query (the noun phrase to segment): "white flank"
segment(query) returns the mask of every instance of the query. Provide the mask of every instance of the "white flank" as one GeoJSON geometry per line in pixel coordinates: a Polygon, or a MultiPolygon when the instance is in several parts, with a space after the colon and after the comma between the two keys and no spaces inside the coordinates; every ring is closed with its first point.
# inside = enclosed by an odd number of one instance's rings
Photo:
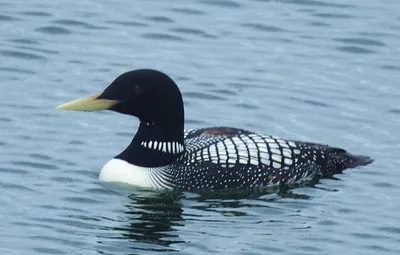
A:
{"type": "Polygon", "coordinates": [[[107,162],[107,163],[102,169],[99,176],[99,181],[110,182],[115,182],[124,183],[137,186],[149,188],[164,188],[171,189],[170,182],[168,178],[159,170],[161,169],[153,168],[143,167],[130,164],[123,160],[114,158],[107,162]],[[160,179],[164,180],[161,183],[160,179]]]}

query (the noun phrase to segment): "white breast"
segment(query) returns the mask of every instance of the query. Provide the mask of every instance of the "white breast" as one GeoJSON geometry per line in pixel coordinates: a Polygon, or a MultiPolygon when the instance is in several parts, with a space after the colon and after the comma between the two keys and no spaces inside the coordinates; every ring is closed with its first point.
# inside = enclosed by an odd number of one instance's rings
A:
{"type": "Polygon", "coordinates": [[[109,161],[102,169],[99,176],[99,181],[109,182],[113,182],[126,183],[132,185],[149,188],[171,188],[168,184],[169,180],[165,176],[164,174],[160,173],[160,169],[154,168],[143,167],[130,164],[123,160],[114,158],[109,161]]]}

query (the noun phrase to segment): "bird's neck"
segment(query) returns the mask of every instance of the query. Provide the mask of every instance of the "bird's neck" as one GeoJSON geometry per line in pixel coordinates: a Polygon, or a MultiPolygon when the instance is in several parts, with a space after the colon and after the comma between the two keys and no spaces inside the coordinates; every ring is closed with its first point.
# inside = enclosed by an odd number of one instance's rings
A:
{"type": "Polygon", "coordinates": [[[184,151],[184,141],[183,137],[184,131],[184,124],[182,123],[170,121],[166,123],[159,122],[141,121],[139,128],[135,136],[129,146],[120,154],[115,157],[124,160],[131,164],[147,167],[156,167],[168,165],[175,161],[184,151]]]}

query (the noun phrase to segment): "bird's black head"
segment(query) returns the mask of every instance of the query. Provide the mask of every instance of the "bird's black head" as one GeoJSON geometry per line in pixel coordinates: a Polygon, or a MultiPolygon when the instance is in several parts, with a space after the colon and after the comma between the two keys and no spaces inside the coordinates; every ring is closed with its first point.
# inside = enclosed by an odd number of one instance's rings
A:
{"type": "Polygon", "coordinates": [[[76,110],[90,111],[107,109],[121,113],[136,116],[143,122],[165,124],[171,122],[175,122],[183,123],[184,119],[184,113],[182,97],[180,92],[174,81],[164,73],[155,70],[147,69],[140,69],[121,74],[102,92],[91,96],[73,101],[62,105],[58,107],[59,109],[76,110]]]}
{"type": "Polygon", "coordinates": [[[183,121],[183,105],[181,93],[173,80],[162,72],[146,69],[140,69],[122,74],[111,83],[97,99],[115,100],[119,102],[108,109],[118,112],[136,116],[142,121],[151,123],[154,122],[159,122],[159,123],[183,121]]]}

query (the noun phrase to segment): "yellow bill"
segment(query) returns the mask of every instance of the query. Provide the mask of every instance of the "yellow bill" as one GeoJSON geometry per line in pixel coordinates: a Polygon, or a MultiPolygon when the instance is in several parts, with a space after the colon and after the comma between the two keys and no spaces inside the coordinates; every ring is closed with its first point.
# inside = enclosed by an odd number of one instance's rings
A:
{"type": "Polygon", "coordinates": [[[86,97],[74,100],[58,106],[57,105],[56,109],[65,110],[86,111],[95,111],[108,109],[117,104],[120,101],[116,100],[102,99],[98,99],[98,97],[103,93],[101,92],[94,94],[86,97]]]}

